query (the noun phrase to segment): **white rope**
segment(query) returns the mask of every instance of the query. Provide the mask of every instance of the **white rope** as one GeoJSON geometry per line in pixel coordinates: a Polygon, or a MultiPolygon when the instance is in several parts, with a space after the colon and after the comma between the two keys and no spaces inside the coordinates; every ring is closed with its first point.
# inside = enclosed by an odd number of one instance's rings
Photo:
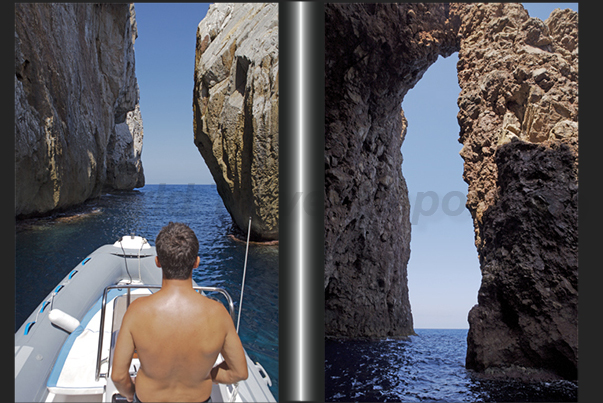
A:
{"type": "Polygon", "coordinates": [[[249,221],[247,240],[245,259],[244,266],[243,278],[242,283],[240,300],[236,331],[239,332],[239,327],[241,315],[241,311],[243,298],[245,280],[246,274],[247,262],[249,246],[250,235],[251,225],[251,218],[250,216],[249,221]]]}
{"type": "Polygon", "coordinates": [[[239,384],[237,381],[234,385],[233,383],[233,391],[231,395],[230,402],[235,402],[238,394],[238,388],[239,384]]]}

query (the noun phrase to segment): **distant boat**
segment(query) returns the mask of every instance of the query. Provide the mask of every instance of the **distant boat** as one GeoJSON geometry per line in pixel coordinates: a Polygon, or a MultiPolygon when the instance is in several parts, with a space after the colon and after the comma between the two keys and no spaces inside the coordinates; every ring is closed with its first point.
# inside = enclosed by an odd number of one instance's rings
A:
{"type": "MultiPolygon", "coordinates": [[[[141,296],[149,295],[161,288],[162,272],[155,264],[156,250],[143,237],[128,235],[111,244],[101,246],[82,261],[55,287],[29,317],[15,334],[15,402],[110,402],[120,398],[110,375],[113,352],[123,316],[131,301],[141,296]]],[[[213,384],[211,398],[213,402],[276,402],[270,390],[271,380],[261,364],[253,362],[246,353],[249,378],[234,385],[213,384]]],[[[224,298],[234,322],[234,307],[230,295],[223,289],[211,287],[200,287],[193,281],[195,289],[211,297],[218,293],[224,298]]],[[[129,370],[134,377],[141,364],[135,354],[129,370]]],[[[216,365],[223,359],[219,355],[216,365]]]]}

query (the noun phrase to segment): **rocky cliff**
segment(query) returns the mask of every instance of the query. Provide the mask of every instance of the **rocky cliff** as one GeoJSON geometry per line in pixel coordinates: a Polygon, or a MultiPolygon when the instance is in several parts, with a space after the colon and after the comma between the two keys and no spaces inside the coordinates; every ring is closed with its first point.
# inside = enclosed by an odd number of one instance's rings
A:
{"type": "Polygon", "coordinates": [[[247,233],[249,216],[252,218],[251,234],[254,239],[265,240],[278,239],[279,210],[278,149],[279,128],[278,123],[278,4],[241,3],[231,4],[211,4],[205,18],[200,22],[197,32],[193,101],[195,142],[216,183],[218,192],[237,226],[247,233]]]}
{"type": "Polygon", "coordinates": [[[331,4],[325,6],[326,37],[325,44],[325,329],[327,336],[365,338],[412,335],[412,319],[407,289],[406,264],[409,256],[410,232],[408,196],[400,168],[402,161],[400,147],[405,135],[405,122],[400,106],[405,93],[414,85],[437,56],[459,51],[458,74],[461,92],[458,99],[461,153],[465,163],[464,178],[469,185],[467,206],[473,216],[476,242],[483,277],[477,304],[469,313],[467,367],[493,376],[560,377],[575,379],[577,367],[577,280],[578,58],[577,13],[557,10],[544,22],[530,17],[520,4],[452,4],[331,4]]]}
{"type": "Polygon", "coordinates": [[[140,158],[142,147],[142,121],[138,105],[139,93],[135,74],[134,43],[137,36],[134,6],[126,4],[46,4],[20,3],[15,5],[15,215],[20,216],[43,214],[53,210],[68,207],[99,195],[103,188],[116,189],[131,189],[144,186],[144,176],[140,158]]]}
{"type": "Polygon", "coordinates": [[[461,155],[465,161],[464,178],[469,185],[467,205],[473,217],[482,278],[477,304],[469,313],[467,367],[497,375],[561,377],[577,380],[578,339],[578,230],[577,226],[578,166],[578,15],[570,10],[555,10],[545,22],[530,17],[520,4],[494,4],[453,5],[453,10],[461,19],[458,71],[460,88],[458,121],[461,128],[460,140],[463,144],[461,155]]]}
{"type": "Polygon", "coordinates": [[[402,157],[400,150],[405,133],[406,123],[401,107],[403,97],[418,81],[430,65],[441,55],[447,56],[456,50],[456,36],[448,14],[448,6],[440,4],[326,4],[325,9],[325,235],[325,333],[330,336],[371,338],[390,337],[403,337],[414,333],[410,304],[408,296],[406,267],[410,254],[410,229],[408,191],[401,171],[402,157]]]}

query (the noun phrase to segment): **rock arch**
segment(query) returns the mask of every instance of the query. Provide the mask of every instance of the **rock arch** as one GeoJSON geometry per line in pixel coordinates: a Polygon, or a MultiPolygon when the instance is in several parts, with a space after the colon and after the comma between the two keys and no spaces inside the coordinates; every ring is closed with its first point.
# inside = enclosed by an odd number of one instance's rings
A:
{"type": "Polygon", "coordinates": [[[474,220],[475,238],[483,278],[476,305],[469,314],[467,368],[493,373],[526,375],[535,373],[575,379],[577,366],[577,255],[578,67],[577,12],[555,10],[546,22],[530,17],[520,4],[451,4],[331,4],[325,6],[325,327],[326,336],[356,338],[404,337],[414,332],[408,296],[406,266],[409,257],[410,231],[408,192],[401,171],[402,158],[400,148],[405,135],[406,122],[401,106],[403,97],[437,58],[459,51],[458,76],[462,91],[458,98],[461,151],[465,163],[464,178],[469,185],[467,205],[474,220]]]}

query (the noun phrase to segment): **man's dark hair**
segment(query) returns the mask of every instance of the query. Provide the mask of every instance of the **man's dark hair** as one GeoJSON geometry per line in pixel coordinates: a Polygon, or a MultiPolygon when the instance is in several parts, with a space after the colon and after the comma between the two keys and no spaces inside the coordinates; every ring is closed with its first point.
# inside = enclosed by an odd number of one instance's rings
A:
{"type": "Polygon", "coordinates": [[[187,280],[190,277],[199,251],[199,242],[193,230],[185,224],[179,223],[169,222],[169,224],[163,227],[158,234],[156,240],[156,252],[163,271],[163,275],[165,279],[187,280]]]}

